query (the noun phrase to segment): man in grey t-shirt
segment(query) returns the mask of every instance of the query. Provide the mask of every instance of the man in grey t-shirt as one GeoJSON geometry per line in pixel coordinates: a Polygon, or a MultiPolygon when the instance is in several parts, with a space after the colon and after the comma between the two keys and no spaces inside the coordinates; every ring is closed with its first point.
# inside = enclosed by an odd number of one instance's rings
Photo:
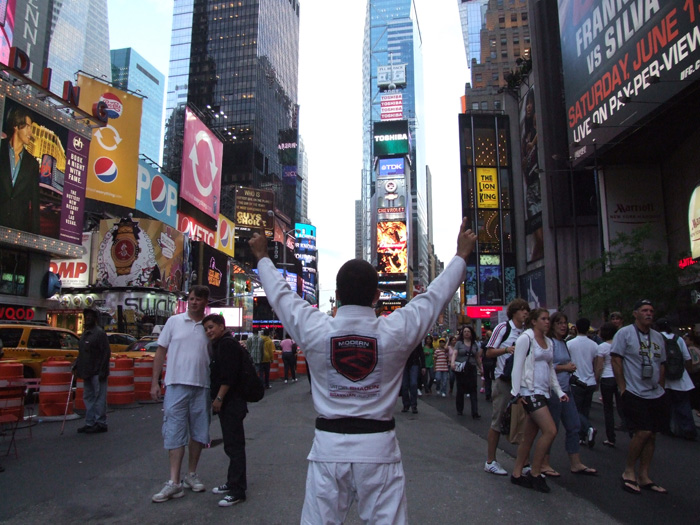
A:
{"type": "Polygon", "coordinates": [[[664,380],[666,355],[665,340],[661,334],[651,328],[655,311],[650,300],[640,300],[635,304],[633,314],[636,322],[622,328],[616,333],[612,343],[611,352],[613,368],[618,387],[621,393],[622,406],[626,424],[632,436],[622,479],[623,490],[633,494],[640,494],[640,488],[663,494],[667,493],[666,489],[655,484],[649,477],[649,469],[655,446],[656,433],[667,429],[669,413],[664,394],[664,380]],[[639,473],[635,474],[635,465],[639,459],[639,473]]]}

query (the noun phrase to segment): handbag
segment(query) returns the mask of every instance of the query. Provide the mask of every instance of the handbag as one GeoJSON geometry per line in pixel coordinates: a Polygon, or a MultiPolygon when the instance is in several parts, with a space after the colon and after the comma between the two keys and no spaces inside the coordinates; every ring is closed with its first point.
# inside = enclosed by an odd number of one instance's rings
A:
{"type": "Polygon", "coordinates": [[[508,441],[513,444],[518,444],[523,440],[526,420],[526,412],[523,406],[517,402],[519,398],[515,397],[509,401],[500,422],[500,433],[504,435],[508,436],[508,441]]]}
{"type": "Polygon", "coordinates": [[[461,373],[466,371],[467,362],[466,361],[464,362],[457,362],[455,365],[455,372],[461,373]]]}

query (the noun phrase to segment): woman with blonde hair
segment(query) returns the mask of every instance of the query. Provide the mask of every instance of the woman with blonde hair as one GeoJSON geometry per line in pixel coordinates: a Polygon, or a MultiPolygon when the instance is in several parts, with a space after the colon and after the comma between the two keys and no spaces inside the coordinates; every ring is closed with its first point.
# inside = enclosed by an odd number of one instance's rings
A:
{"type": "Polygon", "coordinates": [[[548,400],[552,389],[562,402],[568,401],[568,397],[560,387],[553,364],[553,342],[547,336],[550,324],[549,312],[543,308],[538,308],[531,311],[527,323],[530,327],[516,340],[512,376],[512,386],[511,393],[523,407],[527,414],[523,441],[519,444],[511,481],[514,484],[529,488],[545,493],[550,492],[542,470],[543,461],[556,434],[557,430],[548,407],[548,400]],[[542,433],[535,447],[530,473],[523,475],[522,471],[530,455],[531,448],[538,432],[542,433]]]}

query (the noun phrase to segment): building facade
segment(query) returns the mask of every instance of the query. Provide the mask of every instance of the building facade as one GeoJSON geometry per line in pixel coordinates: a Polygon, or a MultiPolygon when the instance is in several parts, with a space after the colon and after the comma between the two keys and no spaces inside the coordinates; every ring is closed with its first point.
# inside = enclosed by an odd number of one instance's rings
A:
{"type": "Polygon", "coordinates": [[[410,151],[408,156],[410,167],[410,180],[407,185],[410,190],[408,226],[409,258],[409,279],[425,287],[429,283],[428,240],[427,235],[426,170],[422,106],[423,93],[421,39],[415,5],[412,0],[368,0],[363,48],[363,166],[361,186],[362,220],[360,239],[362,246],[362,258],[376,264],[376,215],[373,211],[376,188],[376,172],[373,134],[375,123],[397,120],[407,120],[410,138],[410,151]]]}
{"type": "Polygon", "coordinates": [[[132,48],[126,48],[117,50],[111,50],[112,72],[113,85],[120,89],[133,91],[144,96],[142,107],[141,131],[139,153],[157,162],[159,161],[162,135],[163,111],[163,105],[165,86],[165,76],[155,68],[132,48]]]}

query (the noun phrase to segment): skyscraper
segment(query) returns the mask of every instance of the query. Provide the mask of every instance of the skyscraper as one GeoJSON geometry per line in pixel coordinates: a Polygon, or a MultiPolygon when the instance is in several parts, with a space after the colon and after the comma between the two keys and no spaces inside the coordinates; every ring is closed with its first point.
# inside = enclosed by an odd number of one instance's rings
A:
{"type": "Polygon", "coordinates": [[[147,156],[156,162],[160,161],[160,153],[163,117],[163,101],[165,88],[164,75],[131,48],[111,50],[112,72],[113,84],[120,89],[133,91],[145,97],[143,101],[139,153],[147,156]]]}
{"type": "Polygon", "coordinates": [[[107,82],[112,81],[109,40],[107,0],[54,0],[49,4],[52,8],[49,34],[47,66],[52,69],[51,92],[62,93],[64,80],[73,80],[78,69],[107,82]]]}
{"type": "Polygon", "coordinates": [[[300,218],[297,208],[297,170],[298,114],[297,95],[300,5],[297,0],[258,0],[250,2],[224,2],[212,0],[175,0],[166,109],[166,126],[163,160],[164,169],[176,179],[180,176],[185,105],[194,109],[223,142],[221,213],[233,217],[234,201],[233,187],[239,185],[274,190],[277,208],[293,222],[300,218]]]}
{"type": "Polygon", "coordinates": [[[466,56],[468,68],[472,68],[472,60],[476,60],[478,64],[481,59],[481,29],[485,22],[485,18],[488,0],[457,0],[459,3],[459,11],[466,56]]]}
{"type": "MultiPolygon", "coordinates": [[[[409,232],[410,254],[409,266],[412,271],[414,281],[426,286],[429,280],[426,195],[426,185],[422,104],[423,94],[421,40],[414,0],[368,0],[363,48],[363,163],[361,196],[362,206],[360,240],[362,244],[362,258],[373,262],[373,236],[375,225],[372,218],[373,197],[376,189],[376,175],[373,164],[374,157],[373,134],[374,123],[394,119],[397,114],[408,123],[410,137],[410,205],[409,232]],[[391,103],[399,101],[394,117],[382,111],[383,95],[396,95],[391,103]],[[392,80],[386,83],[381,79],[380,68],[391,71],[392,80]],[[395,66],[403,77],[401,82],[394,82],[395,66]]],[[[389,103],[384,96],[384,106],[389,103]]]]}

